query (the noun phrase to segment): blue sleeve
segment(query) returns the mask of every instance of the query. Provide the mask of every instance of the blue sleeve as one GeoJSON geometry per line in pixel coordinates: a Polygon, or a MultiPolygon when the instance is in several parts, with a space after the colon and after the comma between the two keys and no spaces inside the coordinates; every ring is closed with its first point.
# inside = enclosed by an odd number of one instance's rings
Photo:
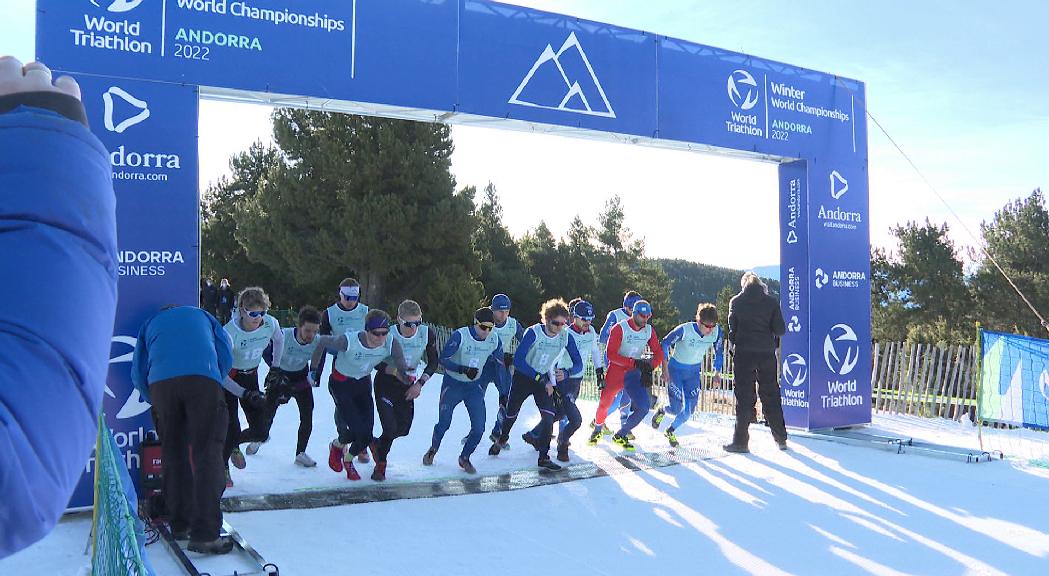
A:
{"type": "Polygon", "coordinates": [[[519,320],[517,323],[517,329],[515,335],[519,343],[523,339],[525,330],[525,328],[519,320]]]}
{"type": "Polygon", "coordinates": [[[568,373],[573,374],[579,372],[584,368],[584,364],[574,338],[569,335],[567,349],[569,355],[573,363],[568,373]]]}
{"type": "Polygon", "coordinates": [[[500,384],[505,385],[505,381],[502,381],[507,372],[504,368],[503,357],[503,348],[501,340],[498,345],[489,356],[486,360],[486,368],[488,363],[494,363],[496,369],[495,371],[501,381],[500,384]]]}
{"type": "Polygon", "coordinates": [[[439,363],[444,367],[446,371],[457,372],[461,369],[461,366],[450,359],[459,348],[461,341],[461,332],[455,331],[448,340],[441,353],[439,363]]]}
{"type": "Polygon", "coordinates": [[[717,338],[714,344],[715,353],[714,364],[715,371],[722,372],[724,361],[724,351],[723,332],[720,326],[717,326],[718,334],[717,338]]]}
{"type": "Polygon", "coordinates": [[[604,324],[600,332],[599,337],[599,341],[603,344],[607,344],[607,343],[611,329],[615,326],[614,317],[615,319],[614,310],[607,315],[604,324]]]}
{"type": "Polygon", "coordinates": [[[208,316],[211,321],[213,332],[215,336],[215,346],[218,362],[220,374],[220,378],[224,379],[229,373],[233,366],[232,344],[229,335],[223,327],[215,318],[208,314],[208,316]]]}
{"type": "Polygon", "coordinates": [[[679,326],[666,335],[662,341],[661,345],[663,352],[664,358],[669,359],[670,357],[670,347],[677,343],[683,336],[683,325],[679,325],[679,326]]]}
{"type": "Polygon", "coordinates": [[[267,345],[263,352],[262,357],[265,362],[268,366],[273,366],[273,357],[272,359],[273,351],[273,343],[271,340],[267,345]]]}
{"type": "Polygon", "coordinates": [[[516,371],[533,380],[537,377],[537,372],[527,363],[527,356],[535,341],[535,332],[532,330],[527,330],[522,338],[514,355],[514,359],[513,364],[516,371]]]}
{"type": "Polygon", "coordinates": [[[3,280],[3,296],[0,300],[0,441],[0,493],[5,501],[0,510],[0,559],[26,547],[48,534],[64,511],[94,446],[110,355],[117,296],[117,259],[115,205],[109,156],[99,141],[83,125],[42,109],[22,107],[0,115],[0,276],[3,280]],[[56,434],[56,422],[61,422],[61,434],[56,434]]]}
{"type": "Polygon", "coordinates": [[[133,386],[140,394],[143,400],[151,403],[148,384],[149,354],[146,344],[147,340],[147,329],[149,325],[149,319],[142,326],[139,331],[136,340],[136,344],[132,359],[130,374],[133,386]]]}

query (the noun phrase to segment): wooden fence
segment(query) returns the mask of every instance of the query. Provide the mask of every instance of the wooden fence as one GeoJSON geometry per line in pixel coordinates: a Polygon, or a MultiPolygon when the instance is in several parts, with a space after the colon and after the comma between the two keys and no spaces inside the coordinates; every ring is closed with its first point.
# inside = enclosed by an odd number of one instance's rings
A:
{"type": "Polygon", "coordinates": [[[953,419],[958,422],[965,417],[976,420],[976,350],[974,346],[943,346],[906,342],[878,342],[873,345],[873,370],[872,374],[873,408],[881,412],[953,419]]]}

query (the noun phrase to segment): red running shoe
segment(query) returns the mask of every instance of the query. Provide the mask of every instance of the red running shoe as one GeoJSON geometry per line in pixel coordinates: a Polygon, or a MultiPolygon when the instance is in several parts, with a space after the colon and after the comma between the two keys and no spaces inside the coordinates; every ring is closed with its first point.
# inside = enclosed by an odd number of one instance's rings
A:
{"type": "Polygon", "coordinates": [[[346,461],[344,465],[347,479],[353,481],[357,481],[361,480],[361,477],[353,465],[352,461],[346,461]]]}
{"type": "Polygon", "coordinates": [[[328,465],[335,473],[340,473],[344,470],[343,461],[343,449],[336,446],[335,441],[330,444],[329,458],[328,465]]]}

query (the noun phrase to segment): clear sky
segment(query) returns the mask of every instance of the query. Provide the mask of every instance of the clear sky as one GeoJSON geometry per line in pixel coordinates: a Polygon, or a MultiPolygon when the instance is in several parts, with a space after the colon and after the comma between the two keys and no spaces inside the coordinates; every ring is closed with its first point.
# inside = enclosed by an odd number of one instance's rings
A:
{"type": "MultiPolygon", "coordinates": [[[[865,81],[870,111],[911,157],[973,232],[1007,201],[1024,196],[1037,187],[1049,188],[1049,81],[1045,35],[1049,4],[1041,1],[989,2],[935,0],[821,1],[696,0],[516,0],[518,4],[672,36],[865,81]]],[[[478,128],[455,127],[453,170],[459,184],[482,187],[490,180],[499,188],[510,230],[519,236],[544,218],[556,235],[564,232],[575,213],[592,222],[611,193],[623,196],[630,228],[646,239],[649,254],[741,268],[778,263],[776,170],[775,165],[624,145],[478,128]]],[[[958,244],[972,244],[960,226],[875,126],[870,122],[870,191],[872,244],[891,245],[890,227],[908,220],[948,221],[958,244]]],[[[225,173],[228,157],[258,139],[269,139],[268,108],[205,101],[201,108],[201,187],[225,173]]],[[[34,1],[4,0],[0,4],[0,51],[28,60],[34,53],[34,1]]]]}

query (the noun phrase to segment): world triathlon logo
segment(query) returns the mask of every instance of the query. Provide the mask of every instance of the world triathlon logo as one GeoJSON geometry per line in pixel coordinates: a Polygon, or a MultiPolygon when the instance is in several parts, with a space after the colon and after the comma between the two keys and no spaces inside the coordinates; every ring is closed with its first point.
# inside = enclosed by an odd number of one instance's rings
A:
{"type": "Polygon", "coordinates": [[[807,379],[807,364],[805,358],[798,354],[794,353],[787,356],[782,363],[782,376],[784,381],[792,387],[798,387],[805,383],[807,379]]]}
{"type": "Polygon", "coordinates": [[[124,13],[132,10],[142,3],[143,0],[89,0],[93,5],[99,8],[104,8],[110,12],[117,13],[124,13]]]}
{"type": "MultiPolygon", "coordinates": [[[[128,398],[123,403],[116,415],[116,419],[125,419],[132,418],[144,413],[150,409],[151,405],[142,398],[139,390],[131,386],[128,398]]],[[[109,365],[132,362],[137,341],[135,337],[118,335],[111,338],[111,345],[121,345],[131,350],[110,358],[109,365]]],[[[118,400],[117,395],[107,383],[105,387],[105,394],[111,398],[118,400]]]]}
{"type": "Polygon", "coordinates": [[[852,328],[846,324],[835,324],[825,337],[824,346],[824,358],[827,366],[833,373],[843,376],[850,374],[857,365],[859,357],[859,345],[857,336],[852,328]]]}
{"type": "Polygon", "coordinates": [[[738,108],[742,110],[750,110],[758,103],[758,89],[757,84],[753,76],[745,70],[735,70],[728,78],[727,85],[728,95],[733,104],[738,108]]]}

